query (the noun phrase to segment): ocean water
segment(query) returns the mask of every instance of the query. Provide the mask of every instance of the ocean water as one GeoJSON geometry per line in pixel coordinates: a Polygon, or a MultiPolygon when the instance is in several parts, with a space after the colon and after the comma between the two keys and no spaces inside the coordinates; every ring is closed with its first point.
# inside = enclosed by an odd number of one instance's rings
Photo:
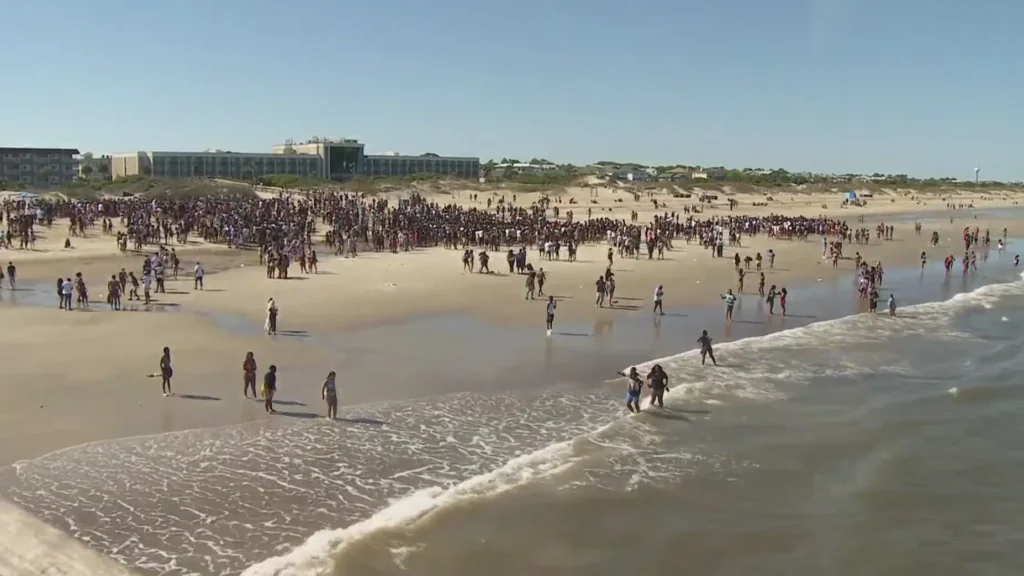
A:
{"type": "MultiPolygon", "coordinates": [[[[342,423],[331,423],[298,413],[266,423],[101,442],[67,449],[0,470],[0,495],[144,574],[349,575],[376,574],[619,574],[640,570],[650,573],[883,575],[888,574],[1024,574],[1024,500],[1018,497],[1024,477],[1024,396],[1017,390],[1024,346],[1024,283],[1006,255],[983,262],[980,272],[944,280],[940,269],[891,271],[885,283],[904,305],[896,318],[859,314],[849,281],[792,291],[791,306],[804,312],[784,323],[747,297],[730,330],[720,323],[720,309],[684,311],[651,326],[649,317],[616,329],[625,354],[573,339],[574,359],[591,358],[575,373],[558,369],[555,384],[376,403],[344,411],[342,423]],[[642,369],[659,362],[673,378],[665,407],[629,417],[624,409],[624,380],[607,376],[635,361],[642,369]],[[691,348],[701,325],[722,333],[716,352],[721,367],[701,366],[691,348]],[[660,344],[635,343],[655,333],[660,344]]],[[[554,337],[573,340],[567,329],[554,337]]]]}

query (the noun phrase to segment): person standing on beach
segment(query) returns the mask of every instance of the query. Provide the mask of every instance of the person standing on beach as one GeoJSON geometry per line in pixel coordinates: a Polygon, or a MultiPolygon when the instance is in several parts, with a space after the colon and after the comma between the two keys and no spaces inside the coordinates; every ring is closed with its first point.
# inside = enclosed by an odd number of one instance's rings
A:
{"type": "Polygon", "coordinates": [[[659,315],[664,315],[663,306],[663,300],[664,292],[663,285],[658,285],[654,293],[653,313],[659,315]]]}
{"type": "Polygon", "coordinates": [[[703,330],[701,336],[697,341],[701,347],[700,353],[701,355],[701,364],[704,365],[707,358],[710,358],[715,366],[718,366],[713,354],[712,343],[712,339],[708,334],[707,330],[703,330]]]}
{"type": "Polygon", "coordinates": [[[203,290],[203,281],[205,273],[204,269],[200,262],[197,261],[194,270],[194,289],[203,290]]]}
{"type": "Polygon", "coordinates": [[[277,331],[277,321],[279,310],[273,298],[268,299],[267,312],[267,316],[265,326],[268,335],[276,335],[277,331]]]}
{"type": "Polygon", "coordinates": [[[664,407],[663,399],[665,391],[669,391],[668,384],[668,376],[660,365],[654,366],[647,377],[648,381],[648,385],[652,390],[650,403],[653,407],[656,403],[660,409],[664,407]]]}
{"type": "Polygon", "coordinates": [[[337,416],[337,411],[338,401],[336,387],[336,373],[332,370],[327,376],[322,387],[322,399],[326,400],[327,408],[327,418],[334,420],[337,416]]]}
{"type": "Polygon", "coordinates": [[[888,313],[890,317],[894,317],[896,310],[896,302],[893,294],[890,294],[888,301],[888,313]]]}
{"type": "Polygon", "coordinates": [[[783,287],[779,293],[779,300],[782,316],[785,317],[786,313],[787,301],[788,293],[787,289],[783,287]]]}
{"type": "Polygon", "coordinates": [[[171,364],[171,355],[169,347],[164,347],[162,353],[159,363],[160,374],[162,382],[162,392],[165,397],[171,395],[172,395],[171,380],[173,376],[173,370],[171,364]]]}
{"type": "Polygon", "coordinates": [[[253,351],[248,351],[242,365],[243,371],[243,389],[244,395],[247,399],[250,389],[254,399],[258,398],[255,385],[256,379],[257,365],[255,361],[253,351]]]}
{"type": "Polygon", "coordinates": [[[546,328],[548,337],[552,334],[553,324],[555,317],[555,311],[557,307],[557,303],[554,299],[554,296],[549,296],[546,311],[546,328]]]}
{"type": "Polygon", "coordinates": [[[631,367],[628,377],[627,392],[627,407],[631,413],[637,413],[641,411],[640,402],[643,386],[643,382],[638,372],[636,367],[631,367]]]}
{"type": "Polygon", "coordinates": [[[265,411],[268,413],[277,413],[273,406],[273,398],[276,391],[276,387],[277,377],[276,372],[277,370],[276,365],[271,365],[265,374],[262,389],[264,399],[265,411]]]}
{"type": "Polygon", "coordinates": [[[733,293],[731,289],[728,289],[726,294],[721,295],[721,297],[725,302],[726,307],[725,314],[725,318],[728,322],[732,320],[734,306],[736,302],[737,298],[733,293]]]}
{"type": "Polygon", "coordinates": [[[65,278],[61,285],[61,291],[63,307],[66,311],[72,311],[72,304],[73,284],[71,278],[65,278]]]}

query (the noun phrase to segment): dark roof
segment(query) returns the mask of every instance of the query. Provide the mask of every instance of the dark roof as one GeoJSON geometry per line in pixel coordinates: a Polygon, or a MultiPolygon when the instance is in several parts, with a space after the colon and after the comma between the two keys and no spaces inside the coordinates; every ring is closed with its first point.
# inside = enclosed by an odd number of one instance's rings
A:
{"type": "Polygon", "coordinates": [[[79,149],[61,148],[38,148],[16,147],[0,147],[0,153],[10,153],[14,152],[21,153],[55,153],[76,154],[80,154],[79,149]]]}

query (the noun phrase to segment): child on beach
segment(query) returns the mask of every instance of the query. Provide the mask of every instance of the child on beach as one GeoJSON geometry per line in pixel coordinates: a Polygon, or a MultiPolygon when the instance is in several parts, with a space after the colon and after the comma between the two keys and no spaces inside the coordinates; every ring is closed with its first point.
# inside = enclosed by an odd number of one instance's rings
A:
{"type": "Polygon", "coordinates": [[[325,400],[327,407],[327,418],[334,419],[337,417],[337,411],[338,401],[336,387],[336,373],[332,370],[327,376],[322,386],[322,399],[325,400]]]}

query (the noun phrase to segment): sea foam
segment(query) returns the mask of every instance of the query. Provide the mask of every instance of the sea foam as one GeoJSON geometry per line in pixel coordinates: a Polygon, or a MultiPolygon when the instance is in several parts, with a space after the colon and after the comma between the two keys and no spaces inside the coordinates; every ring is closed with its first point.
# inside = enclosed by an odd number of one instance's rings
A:
{"type": "MultiPolygon", "coordinates": [[[[556,474],[572,465],[574,460],[574,445],[586,437],[593,437],[617,425],[620,421],[614,421],[583,436],[557,443],[511,460],[493,471],[473,477],[448,488],[436,487],[419,490],[395,501],[369,518],[344,528],[319,531],[287,554],[268,559],[249,567],[242,576],[311,576],[331,573],[333,567],[333,558],[354,543],[382,532],[410,525],[439,510],[469,499],[491,497],[531,481],[556,474]]],[[[761,336],[721,344],[715,349],[728,353],[755,348],[774,348],[812,343],[828,343],[834,337],[848,338],[859,332],[850,328],[857,323],[872,322],[872,330],[862,331],[868,337],[879,328],[895,332],[915,329],[933,334],[937,322],[950,319],[961,307],[978,306],[990,308],[1001,296],[1024,293],[1024,282],[987,285],[944,301],[902,307],[895,318],[862,314],[818,322],[761,336]],[[907,321],[902,315],[913,315],[913,321],[907,321]]],[[[670,371],[694,362],[700,351],[690,351],[634,365],[642,372],[657,364],[667,366],[670,371]]],[[[777,392],[745,385],[725,390],[741,396],[772,398],[777,392]]],[[[689,396],[701,390],[683,385],[666,394],[666,403],[673,396],[689,396]]],[[[711,404],[721,403],[717,398],[709,397],[704,400],[711,404]]],[[[955,387],[949,393],[957,394],[955,387]]]]}

